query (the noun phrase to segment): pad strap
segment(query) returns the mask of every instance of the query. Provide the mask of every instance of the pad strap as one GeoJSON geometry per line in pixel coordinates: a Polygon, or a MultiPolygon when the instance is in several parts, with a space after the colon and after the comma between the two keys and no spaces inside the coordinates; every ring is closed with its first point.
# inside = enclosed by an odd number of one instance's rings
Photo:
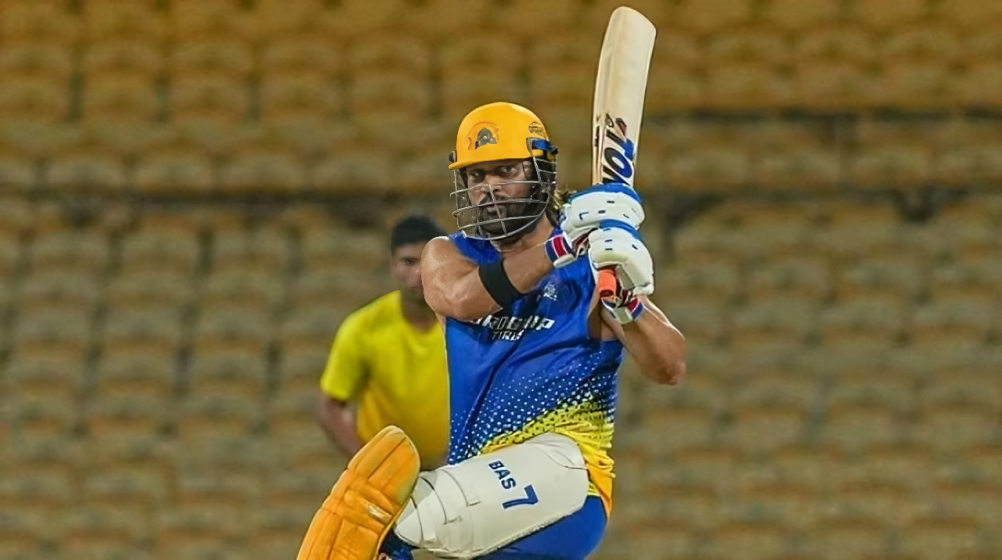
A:
{"type": "Polygon", "coordinates": [[[493,300],[503,308],[507,308],[524,295],[515,288],[511,282],[504,268],[503,259],[493,263],[481,265],[479,268],[479,276],[486,290],[493,300]]]}

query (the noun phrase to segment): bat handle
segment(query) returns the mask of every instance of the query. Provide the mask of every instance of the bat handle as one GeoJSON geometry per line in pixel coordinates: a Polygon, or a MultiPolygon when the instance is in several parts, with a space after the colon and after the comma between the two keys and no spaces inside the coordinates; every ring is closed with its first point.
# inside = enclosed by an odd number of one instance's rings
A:
{"type": "Polygon", "coordinates": [[[612,268],[604,268],[599,270],[598,286],[599,296],[602,300],[615,305],[622,303],[618,301],[618,280],[614,271],[612,268]]]}

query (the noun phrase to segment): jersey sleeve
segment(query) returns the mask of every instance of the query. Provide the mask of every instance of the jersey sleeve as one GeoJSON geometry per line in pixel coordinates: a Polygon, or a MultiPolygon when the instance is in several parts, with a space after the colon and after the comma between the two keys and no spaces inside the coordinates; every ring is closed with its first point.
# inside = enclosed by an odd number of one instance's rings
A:
{"type": "Polygon", "coordinates": [[[357,316],[350,316],[343,323],[335,337],[320,383],[322,392],[337,400],[348,401],[354,398],[363,385],[367,375],[366,367],[363,359],[364,353],[362,346],[362,335],[364,331],[357,316]]]}

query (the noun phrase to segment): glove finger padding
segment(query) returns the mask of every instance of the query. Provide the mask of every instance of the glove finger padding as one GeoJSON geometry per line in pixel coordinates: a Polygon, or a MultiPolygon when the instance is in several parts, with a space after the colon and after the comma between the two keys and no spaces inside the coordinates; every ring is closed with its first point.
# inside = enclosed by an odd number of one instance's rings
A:
{"type": "Polygon", "coordinates": [[[639,228],[645,218],[640,196],[632,189],[625,185],[613,183],[595,186],[572,196],[563,207],[560,228],[574,245],[578,244],[582,238],[604,222],[611,220],[620,221],[634,228],[639,228]]]}
{"type": "Polygon", "coordinates": [[[594,268],[599,269],[614,267],[622,289],[630,291],[635,295],[648,295],[654,292],[653,263],[650,253],[639,237],[639,232],[627,224],[619,222],[607,222],[590,234],[588,238],[590,259],[594,268]]]}

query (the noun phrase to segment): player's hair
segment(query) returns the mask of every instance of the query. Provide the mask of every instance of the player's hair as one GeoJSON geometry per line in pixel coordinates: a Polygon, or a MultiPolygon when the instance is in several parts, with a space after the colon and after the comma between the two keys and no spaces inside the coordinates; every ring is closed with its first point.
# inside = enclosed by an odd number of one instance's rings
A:
{"type": "Polygon", "coordinates": [[[445,231],[433,218],[423,215],[410,215],[399,221],[392,229],[390,239],[390,248],[391,254],[400,246],[416,243],[425,243],[434,238],[446,235],[445,231]]]}

